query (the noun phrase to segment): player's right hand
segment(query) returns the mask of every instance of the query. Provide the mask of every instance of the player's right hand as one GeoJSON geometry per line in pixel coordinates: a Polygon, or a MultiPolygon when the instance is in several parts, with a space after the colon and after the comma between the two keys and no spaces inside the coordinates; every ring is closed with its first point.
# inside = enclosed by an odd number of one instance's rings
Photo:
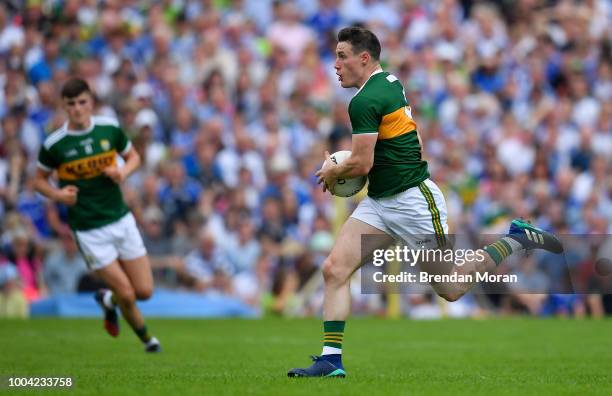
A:
{"type": "Polygon", "coordinates": [[[69,206],[75,205],[77,201],[78,187],[72,185],[68,185],[59,190],[58,190],[55,200],[69,206]]]}

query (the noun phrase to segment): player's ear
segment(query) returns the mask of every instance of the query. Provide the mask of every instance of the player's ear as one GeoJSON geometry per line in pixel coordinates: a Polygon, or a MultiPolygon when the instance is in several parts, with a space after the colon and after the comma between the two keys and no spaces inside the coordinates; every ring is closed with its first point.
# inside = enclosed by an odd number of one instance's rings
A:
{"type": "Polygon", "coordinates": [[[360,59],[363,67],[364,66],[367,65],[370,59],[370,55],[367,51],[363,51],[360,55],[360,59]]]}

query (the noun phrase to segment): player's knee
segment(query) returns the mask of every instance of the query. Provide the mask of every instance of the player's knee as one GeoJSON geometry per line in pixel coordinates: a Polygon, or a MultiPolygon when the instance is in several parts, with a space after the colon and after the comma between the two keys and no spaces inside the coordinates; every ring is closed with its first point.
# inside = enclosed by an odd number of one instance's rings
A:
{"type": "Polygon", "coordinates": [[[450,292],[442,293],[438,294],[444,299],[449,302],[453,302],[456,301],[463,296],[464,293],[460,292],[456,291],[458,292],[450,292]]]}
{"type": "Polygon", "coordinates": [[[350,275],[347,270],[342,267],[341,262],[336,259],[331,255],[324,261],[322,269],[324,280],[328,283],[339,283],[341,284],[347,281],[350,275]]]}
{"type": "Polygon", "coordinates": [[[153,288],[151,287],[140,287],[135,290],[135,292],[136,298],[140,301],[147,300],[152,297],[153,292],[153,288]]]}

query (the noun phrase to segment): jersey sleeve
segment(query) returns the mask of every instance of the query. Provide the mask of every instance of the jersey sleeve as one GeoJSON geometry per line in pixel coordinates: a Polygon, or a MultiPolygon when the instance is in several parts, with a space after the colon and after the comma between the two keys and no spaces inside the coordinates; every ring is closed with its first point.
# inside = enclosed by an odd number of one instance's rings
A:
{"type": "Polygon", "coordinates": [[[130,141],[124,131],[119,127],[114,128],[115,132],[115,146],[119,154],[124,155],[128,153],[132,146],[130,141]]]}
{"type": "Polygon", "coordinates": [[[55,157],[51,151],[47,149],[43,144],[39,151],[37,164],[39,168],[45,171],[50,172],[60,166],[59,161],[55,157]]]}
{"type": "Polygon", "coordinates": [[[349,106],[349,115],[353,131],[353,134],[372,133],[377,133],[382,119],[382,115],[375,103],[364,96],[355,96],[352,100],[349,106]]]}

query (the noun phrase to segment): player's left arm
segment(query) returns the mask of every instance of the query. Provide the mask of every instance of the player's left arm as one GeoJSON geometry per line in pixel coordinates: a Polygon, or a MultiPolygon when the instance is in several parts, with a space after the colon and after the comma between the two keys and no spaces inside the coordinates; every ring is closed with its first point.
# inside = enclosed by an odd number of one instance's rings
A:
{"type": "Polygon", "coordinates": [[[132,146],[126,153],[121,155],[125,159],[125,163],[123,167],[119,168],[119,170],[122,174],[122,178],[121,181],[125,180],[128,177],[140,166],[141,160],[140,156],[136,150],[132,146]]]}
{"type": "Polygon", "coordinates": [[[346,178],[350,178],[367,175],[372,167],[374,160],[374,148],[376,144],[378,135],[377,133],[364,133],[362,134],[353,134],[352,139],[352,148],[351,155],[340,164],[337,165],[331,160],[329,152],[325,152],[326,161],[323,166],[315,175],[319,178],[318,183],[324,182],[324,189],[327,187],[331,188],[338,179],[346,178]]]}
{"type": "Polygon", "coordinates": [[[104,174],[115,182],[117,183],[121,183],[135,171],[140,166],[141,162],[140,156],[131,143],[125,134],[121,129],[117,128],[116,133],[117,145],[120,150],[120,154],[125,161],[124,166],[120,168],[115,165],[104,169],[104,174]]]}

